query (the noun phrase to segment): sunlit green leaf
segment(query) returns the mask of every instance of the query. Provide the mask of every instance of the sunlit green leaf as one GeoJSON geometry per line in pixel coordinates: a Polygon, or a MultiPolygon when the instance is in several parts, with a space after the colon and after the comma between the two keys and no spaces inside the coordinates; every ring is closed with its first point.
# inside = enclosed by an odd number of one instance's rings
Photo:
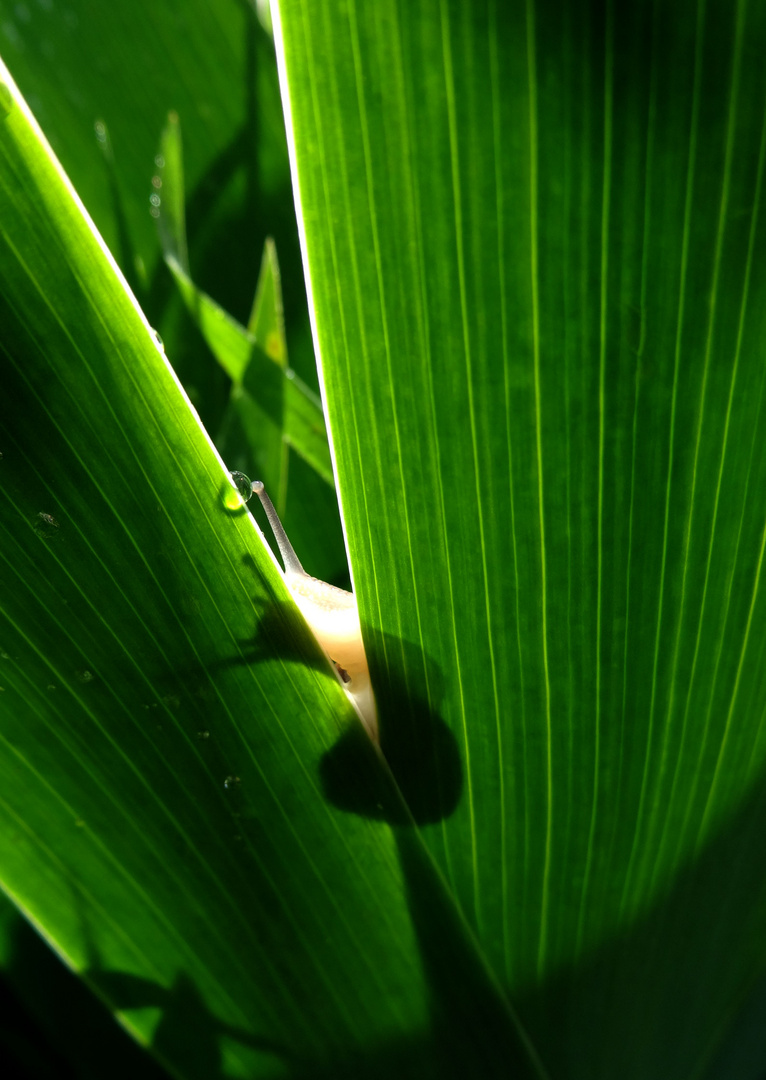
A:
{"type": "Polygon", "coordinates": [[[427,841],[499,978],[512,994],[554,1076],[561,1077],[696,1077],[704,1074],[765,964],[763,755],[766,751],[766,582],[764,578],[766,223],[763,202],[766,8],[746,2],[589,4],[441,0],[381,5],[281,0],[277,31],[327,405],[355,582],[379,694],[396,678],[410,697],[411,746],[424,739],[424,715],[438,713],[458,744],[465,787],[454,814],[426,829],[427,841]]]}
{"type": "MultiPolygon", "coordinates": [[[[285,595],[275,568],[142,319],[12,96],[0,141],[2,386],[0,712],[0,877],[17,904],[177,1076],[542,1078],[561,1080],[756,1080],[766,1067],[761,1021],[765,987],[766,674],[764,320],[765,307],[766,9],[752,0],[648,0],[631,5],[560,0],[427,0],[424,4],[283,0],[273,12],[311,306],[349,551],[380,708],[382,747],[406,805],[396,795],[285,595]]],[[[270,42],[249,4],[32,7],[0,1],[0,42],[149,313],[229,468],[264,468],[306,569],[341,583],[342,539],[332,488],[306,462],[333,481],[318,401],[285,378],[286,358],[308,384],[312,359],[292,214],[270,42]],[[173,209],[175,269],[198,333],[159,259],[151,214],[163,191],[173,209]],[[186,190],[155,162],[157,135],[171,109],[183,125],[186,190]],[[258,263],[265,237],[276,237],[286,292],[283,335],[274,262],[258,263]],[[268,442],[281,455],[288,437],[305,449],[269,463],[268,442]],[[190,264],[178,255],[185,212],[190,264]]]]}
{"type": "Polygon", "coordinates": [[[388,817],[403,814],[333,674],[292,604],[247,511],[232,508],[233,487],[147,325],[3,68],[6,116],[0,127],[0,282],[4,392],[0,400],[0,556],[3,564],[0,639],[0,878],[3,890],[64,958],[176,1075],[192,1077],[340,1073],[349,1059],[362,1063],[376,1047],[391,1055],[402,1042],[432,1060],[429,996],[388,817]],[[335,779],[327,759],[343,731],[356,771],[335,779]],[[351,815],[342,803],[363,776],[368,813],[351,815]]]}

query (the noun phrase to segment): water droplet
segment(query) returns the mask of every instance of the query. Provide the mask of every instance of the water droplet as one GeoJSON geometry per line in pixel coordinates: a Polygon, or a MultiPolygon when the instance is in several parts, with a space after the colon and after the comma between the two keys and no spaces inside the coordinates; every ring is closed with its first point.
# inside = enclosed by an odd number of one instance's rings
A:
{"type": "Polygon", "coordinates": [[[162,169],[165,165],[165,160],[163,155],[157,154],[154,159],[154,162],[157,168],[162,169]]]}
{"type": "Polygon", "coordinates": [[[14,99],[10,89],[5,83],[0,83],[0,115],[4,118],[10,113],[14,105],[14,99]]]}
{"type": "Polygon", "coordinates": [[[224,781],[224,787],[228,790],[234,789],[240,785],[241,781],[239,777],[232,775],[226,777],[224,781]]]}
{"type": "Polygon", "coordinates": [[[162,186],[162,180],[159,175],[154,175],[151,180],[152,186],[156,189],[160,189],[162,186]]]}
{"type": "Polygon", "coordinates": [[[252,495],[252,485],[250,479],[243,473],[236,471],[231,473],[231,477],[234,482],[238,492],[243,501],[247,503],[252,495]]]}
{"type": "Polygon", "coordinates": [[[159,195],[154,191],[150,196],[149,200],[152,206],[157,207],[161,206],[161,199],[159,195]]]}
{"type": "Polygon", "coordinates": [[[155,330],[153,330],[154,339],[160,351],[164,353],[164,345],[163,340],[160,334],[155,330]]]}
{"type": "Polygon", "coordinates": [[[151,216],[156,219],[160,217],[160,212],[158,208],[154,206],[152,206],[149,211],[151,216]]]}
{"type": "Polygon", "coordinates": [[[225,485],[222,491],[222,501],[225,509],[234,512],[241,510],[244,504],[248,502],[252,495],[252,485],[250,479],[243,473],[234,471],[229,474],[237,490],[233,490],[230,486],[225,485]]]}
{"type": "Polygon", "coordinates": [[[105,144],[107,140],[107,132],[105,124],[101,121],[95,121],[94,128],[97,140],[100,144],[105,144]]]}
{"type": "Polygon", "coordinates": [[[9,654],[8,654],[4,651],[0,650],[0,659],[7,660],[11,659],[9,654]]]}
{"type": "Polygon", "coordinates": [[[87,669],[79,670],[76,673],[78,680],[83,683],[88,683],[94,680],[94,676],[92,672],[87,669]]]}
{"type": "Polygon", "coordinates": [[[200,740],[204,740],[208,739],[210,734],[208,730],[201,730],[196,733],[196,737],[200,740]]]}
{"type": "Polygon", "coordinates": [[[49,691],[53,691],[57,688],[55,684],[48,684],[47,686],[47,690],[49,691]]]}

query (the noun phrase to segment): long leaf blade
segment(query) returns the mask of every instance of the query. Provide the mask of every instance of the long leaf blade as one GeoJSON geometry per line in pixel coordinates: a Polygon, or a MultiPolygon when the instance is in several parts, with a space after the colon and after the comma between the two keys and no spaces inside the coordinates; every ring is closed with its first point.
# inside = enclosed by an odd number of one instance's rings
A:
{"type": "Polygon", "coordinates": [[[764,278],[762,9],[745,3],[597,5],[438,2],[380,7],[281,0],[277,35],[316,330],[354,578],[383,711],[393,671],[411,698],[409,746],[422,739],[422,710],[439,714],[453,734],[466,780],[458,807],[429,831],[428,842],[494,966],[538,1034],[545,1060],[563,1076],[690,1076],[702,1073],[742,999],[762,971],[764,680],[763,486],[765,481],[762,337],[764,278]],[[563,1026],[551,1039],[551,1015],[563,1026]]]}
{"type": "Polygon", "coordinates": [[[400,1039],[428,1047],[426,995],[391,832],[381,820],[353,818],[324,799],[320,764],[351,717],[341,690],[287,597],[276,568],[246,514],[226,511],[234,490],[136,305],[3,68],[3,99],[9,107],[0,131],[0,294],[3,308],[2,485],[3,582],[0,876],[4,890],[63,956],[179,1076],[270,1075],[327,1066],[400,1039]]]}

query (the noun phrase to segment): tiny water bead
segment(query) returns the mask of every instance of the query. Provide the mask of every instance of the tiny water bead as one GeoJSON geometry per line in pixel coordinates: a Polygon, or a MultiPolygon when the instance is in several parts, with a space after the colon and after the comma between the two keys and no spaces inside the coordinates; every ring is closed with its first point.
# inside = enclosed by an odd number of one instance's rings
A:
{"type": "Polygon", "coordinates": [[[232,775],[230,775],[225,778],[224,782],[224,786],[227,790],[231,790],[236,788],[240,785],[241,781],[239,777],[232,775]]]}
{"type": "Polygon", "coordinates": [[[202,740],[207,740],[211,733],[207,730],[201,730],[196,733],[197,739],[202,740]]]}
{"type": "Polygon", "coordinates": [[[222,499],[225,509],[232,512],[241,511],[244,504],[248,502],[252,495],[252,486],[248,477],[240,472],[234,471],[229,474],[237,490],[233,490],[230,486],[226,485],[222,493],[222,499]]]}
{"type": "Polygon", "coordinates": [[[231,473],[231,477],[234,482],[239,494],[244,502],[248,502],[252,495],[253,491],[253,487],[249,478],[243,473],[235,471],[231,473]]]}

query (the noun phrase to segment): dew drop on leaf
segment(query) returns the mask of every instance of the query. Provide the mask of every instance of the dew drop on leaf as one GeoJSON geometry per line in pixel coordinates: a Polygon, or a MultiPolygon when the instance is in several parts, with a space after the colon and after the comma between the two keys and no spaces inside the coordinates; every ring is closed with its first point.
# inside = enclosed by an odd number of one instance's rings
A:
{"type": "Polygon", "coordinates": [[[243,473],[236,471],[231,473],[231,476],[243,501],[248,502],[252,495],[252,485],[250,479],[243,473]]]}
{"type": "Polygon", "coordinates": [[[230,511],[236,511],[241,509],[244,503],[248,502],[252,495],[252,487],[251,482],[247,476],[240,472],[234,471],[230,475],[236,487],[236,493],[227,485],[224,490],[222,496],[223,503],[225,508],[230,511]]]}

